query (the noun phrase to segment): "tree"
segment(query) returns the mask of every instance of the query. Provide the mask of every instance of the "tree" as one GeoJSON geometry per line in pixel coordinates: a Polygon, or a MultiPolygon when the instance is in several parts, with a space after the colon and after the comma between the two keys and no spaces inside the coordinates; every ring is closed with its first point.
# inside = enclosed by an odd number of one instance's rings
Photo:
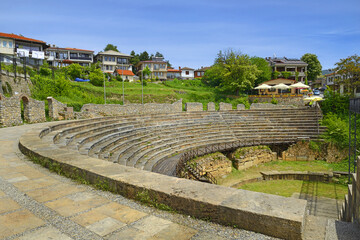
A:
{"type": "Polygon", "coordinates": [[[107,44],[105,48],[104,47],[104,51],[112,50],[118,52],[120,51],[116,48],[118,47],[112,44],[107,44]]]}
{"type": "Polygon", "coordinates": [[[224,91],[230,92],[238,94],[243,91],[253,89],[254,83],[257,78],[261,73],[257,68],[256,64],[252,64],[250,57],[248,55],[242,54],[231,49],[230,49],[223,51],[225,52],[220,51],[215,60],[214,66],[205,73],[204,81],[210,84],[215,85],[220,81],[219,87],[224,91]]]}
{"type": "Polygon", "coordinates": [[[102,69],[96,69],[92,71],[89,75],[90,83],[94,85],[95,86],[102,86],[104,81],[104,75],[102,71],[100,70],[102,69]]]}
{"type": "Polygon", "coordinates": [[[149,78],[147,77],[151,76],[151,71],[147,65],[143,71],[143,75],[145,78],[149,78]]]}
{"type": "Polygon", "coordinates": [[[78,64],[72,64],[68,66],[67,73],[73,81],[74,79],[75,81],[75,77],[76,78],[82,77],[81,76],[84,72],[84,68],[78,64]]]}
{"type": "Polygon", "coordinates": [[[292,73],[287,71],[283,71],[282,73],[281,71],[281,76],[282,74],[283,78],[288,79],[292,74],[292,73]]]}
{"type": "Polygon", "coordinates": [[[342,76],[342,78],[338,80],[344,83],[346,87],[350,90],[350,96],[354,96],[356,88],[360,86],[360,56],[359,56],[355,54],[344,59],[340,59],[340,61],[336,63],[336,72],[342,76]]]}
{"type": "Polygon", "coordinates": [[[143,52],[139,55],[140,62],[141,61],[145,61],[150,60],[149,54],[145,51],[143,52]]]}
{"type": "Polygon", "coordinates": [[[250,59],[252,64],[256,65],[258,70],[262,71],[261,72],[255,81],[255,85],[258,85],[262,83],[271,79],[272,71],[271,67],[270,67],[268,62],[263,58],[259,57],[253,57],[250,59]]]}
{"type": "Polygon", "coordinates": [[[315,81],[320,74],[321,74],[322,68],[322,67],[318,59],[317,55],[309,53],[305,53],[300,59],[308,64],[307,68],[308,76],[307,76],[309,80],[315,81]]]}
{"type": "Polygon", "coordinates": [[[164,57],[163,54],[159,53],[161,52],[156,52],[155,57],[164,57]]]}

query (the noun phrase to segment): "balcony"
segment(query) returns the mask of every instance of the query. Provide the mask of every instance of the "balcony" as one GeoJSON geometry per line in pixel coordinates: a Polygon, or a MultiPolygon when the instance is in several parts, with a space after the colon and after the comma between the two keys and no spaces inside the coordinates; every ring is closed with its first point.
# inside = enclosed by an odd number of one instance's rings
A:
{"type": "Polygon", "coordinates": [[[70,56],[70,59],[73,60],[87,60],[91,61],[93,59],[90,57],[84,57],[74,56],[70,56]]]}

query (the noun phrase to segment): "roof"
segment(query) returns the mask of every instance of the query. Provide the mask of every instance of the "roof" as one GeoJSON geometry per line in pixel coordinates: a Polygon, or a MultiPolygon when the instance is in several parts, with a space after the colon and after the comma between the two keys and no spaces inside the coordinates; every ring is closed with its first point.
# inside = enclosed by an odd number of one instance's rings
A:
{"type": "Polygon", "coordinates": [[[185,68],[181,68],[181,70],[194,70],[194,69],[187,67],[183,67],[185,68]]]}
{"type": "Polygon", "coordinates": [[[91,50],[78,49],[76,48],[64,48],[54,47],[50,47],[45,50],[63,50],[76,51],[80,51],[91,52],[95,52],[91,50]]]}
{"type": "Polygon", "coordinates": [[[168,72],[181,72],[181,70],[175,69],[167,69],[168,72]]]}
{"type": "Polygon", "coordinates": [[[96,55],[107,55],[116,56],[120,56],[131,57],[131,55],[126,54],[122,53],[112,50],[107,50],[109,51],[100,52],[96,55]]]}
{"type": "Polygon", "coordinates": [[[10,38],[13,39],[27,41],[32,42],[36,42],[46,44],[46,42],[40,40],[29,38],[26,37],[13,34],[3,33],[0,32],[0,37],[10,38]]]}
{"type": "Polygon", "coordinates": [[[305,62],[299,59],[291,58],[285,58],[287,57],[279,58],[270,58],[270,57],[265,59],[272,65],[307,65],[305,66],[309,65],[305,62]]]}
{"type": "Polygon", "coordinates": [[[151,60],[147,60],[145,61],[141,61],[138,63],[166,63],[168,62],[162,61],[155,61],[151,60]]]}
{"type": "Polygon", "coordinates": [[[134,76],[135,75],[132,71],[128,70],[126,70],[116,69],[116,72],[120,75],[130,76],[134,76]]]}
{"type": "Polygon", "coordinates": [[[209,67],[201,67],[200,69],[194,70],[196,71],[205,72],[207,70],[211,68],[209,67]]]}

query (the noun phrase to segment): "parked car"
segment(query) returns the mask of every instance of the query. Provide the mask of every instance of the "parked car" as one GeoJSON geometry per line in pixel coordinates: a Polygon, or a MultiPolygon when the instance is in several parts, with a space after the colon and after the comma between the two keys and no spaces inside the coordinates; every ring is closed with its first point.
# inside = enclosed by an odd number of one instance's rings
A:
{"type": "Polygon", "coordinates": [[[320,95],[320,91],[318,90],[314,90],[313,93],[315,95],[320,95]]]}

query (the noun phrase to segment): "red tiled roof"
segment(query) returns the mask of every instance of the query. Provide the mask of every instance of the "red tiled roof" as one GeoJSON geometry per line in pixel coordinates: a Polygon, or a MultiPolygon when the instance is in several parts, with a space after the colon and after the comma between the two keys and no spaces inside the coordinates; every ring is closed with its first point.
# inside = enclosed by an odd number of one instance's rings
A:
{"type": "Polygon", "coordinates": [[[134,76],[135,75],[132,71],[128,70],[126,70],[116,69],[117,73],[120,75],[130,76],[134,76]]]}
{"type": "Polygon", "coordinates": [[[168,72],[179,72],[180,74],[181,70],[175,69],[174,69],[167,69],[168,72]]]}
{"type": "Polygon", "coordinates": [[[46,43],[40,40],[33,39],[21,36],[13,34],[3,33],[0,32],[0,37],[4,37],[9,38],[21,40],[34,42],[43,43],[45,44],[46,43]]]}
{"type": "Polygon", "coordinates": [[[52,47],[50,47],[46,49],[52,50],[50,49],[56,49],[65,50],[80,51],[93,52],[95,51],[89,50],[80,49],[74,48],[66,48],[52,47]]]}

